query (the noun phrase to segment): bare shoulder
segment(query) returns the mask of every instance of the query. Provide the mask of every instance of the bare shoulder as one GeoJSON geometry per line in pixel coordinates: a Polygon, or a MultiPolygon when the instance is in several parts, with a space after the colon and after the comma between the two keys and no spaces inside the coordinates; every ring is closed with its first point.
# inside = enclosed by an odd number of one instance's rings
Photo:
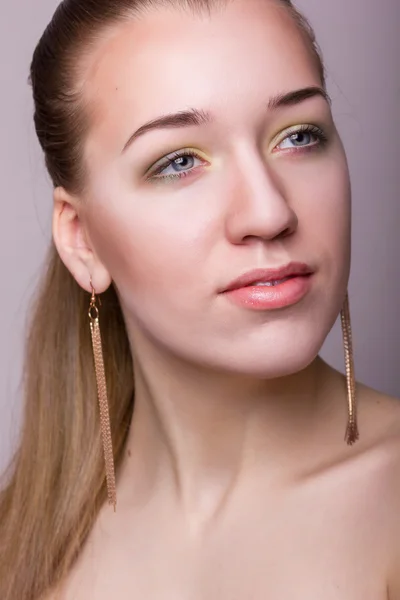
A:
{"type": "Polygon", "coordinates": [[[377,390],[358,382],[357,387],[357,396],[360,430],[364,430],[366,443],[377,444],[395,444],[400,442],[400,399],[377,390]]]}
{"type": "Polygon", "coordinates": [[[390,600],[400,600],[400,399],[383,393],[362,384],[358,384],[358,403],[360,438],[361,445],[365,450],[379,466],[379,480],[377,484],[379,489],[382,526],[386,523],[391,531],[390,540],[390,562],[388,576],[388,591],[390,600]]]}

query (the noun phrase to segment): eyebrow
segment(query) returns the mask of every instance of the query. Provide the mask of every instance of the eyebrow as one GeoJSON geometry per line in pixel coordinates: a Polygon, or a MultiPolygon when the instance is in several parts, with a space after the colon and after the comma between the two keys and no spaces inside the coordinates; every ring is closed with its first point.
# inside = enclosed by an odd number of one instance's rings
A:
{"type": "MultiPolygon", "coordinates": [[[[122,151],[123,154],[131,144],[135,140],[146,133],[153,130],[199,126],[210,123],[214,121],[212,114],[208,111],[193,108],[191,109],[161,116],[146,123],[137,129],[131,136],[126,143],[122,151]]],[[[299,104],[310,98],[318,96],[324,98],[331,106],[331,100],[327,91],[315,85],[304,88],[277,95],[269,99],[267,106],[269,111],[273,111],[280,108],[294,106],[299,104]]]]}

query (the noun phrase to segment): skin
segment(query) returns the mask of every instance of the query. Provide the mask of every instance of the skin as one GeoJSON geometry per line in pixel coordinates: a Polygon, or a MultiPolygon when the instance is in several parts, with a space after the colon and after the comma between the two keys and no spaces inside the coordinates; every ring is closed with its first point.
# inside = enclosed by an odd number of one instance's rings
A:
{"type": "MultiPolygon", "coordinates": [[[[85,197],[74,197],[61,187],[55,190],[53,234],[60,256],[79,284],[90,292],[90,276],[99,295],[113,282],[119,293],[134,357],[136,391],[135,410],[117,488],[117,514],[105,505],[69,580],[56,597],[78,600],[118,598],[209,600],[278,599],[375,600],[398,597],[398,538],[400,415],[397,401],[358,384],[360,442],[351,447],[345,445],[346,393],[344,377],[321,360],[317,355],[341,308],[347,288],[350,264],[350,185],[346,157],[327,101],[318,95],[289,108],[267,109],[269,100],[279,94],[321,84],[307,45],[286,11],[273,1],[235,0],[222,9],[202,17],[171,9],[150,10],[140,21],[132,21],[108,31],[84,65],[85,93],[95,116],[84,148],[89,180],[85,197]],[[232,280],[252,268],[281,266],[293,260],[309,263],[315,271],[310,292],[296,305],[276,311],[254,311],[236,306],[218,292],[232,280]],[[149,120],[190,107],[213,112],[214,121],[203,125],[147,132],[121,152],[132,133],[149,120]],[[181,180],[149,180],[152,166],[166,155],[185,148],[196,150],[201,158],[183,164],[189,175],[181,180]],[[328,137],[325,145],[310,133],[297,145],[289,140],[290,129],[304,124],[320,127],[328,137]]],[[[171,165],[164,174],[178,173],[171,165]]]]}

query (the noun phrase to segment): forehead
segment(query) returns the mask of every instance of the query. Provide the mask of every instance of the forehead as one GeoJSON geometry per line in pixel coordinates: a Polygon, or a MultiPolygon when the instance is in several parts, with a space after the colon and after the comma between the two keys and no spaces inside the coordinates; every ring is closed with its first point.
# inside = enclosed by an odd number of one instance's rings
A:
{"type": "Polygon", "coordinates": [[[94,115],[98,117],[97,133],[118,134],[118,129],[123,128],[123,133],[163,114],[193,107],[204,109],[212,108],[213,112],[229,119],[239,118],[245,103],[254,110],[258,101],[263,111],[270,96],[306,86],[320,84],[318,72],[303,36],[287,10],[276,0],[233,0],[224,7],[204,15],[195,15],[191,12],[164,7],[150,10],[139,18],[116,26],[92,54],[91,63],[85,74],[87,100],[94,105],[94,115]]]}

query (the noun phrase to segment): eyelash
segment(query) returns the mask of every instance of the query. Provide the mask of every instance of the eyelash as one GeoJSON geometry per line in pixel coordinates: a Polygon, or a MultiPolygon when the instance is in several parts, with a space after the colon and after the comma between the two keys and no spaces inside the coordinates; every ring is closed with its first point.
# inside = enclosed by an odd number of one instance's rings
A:
{"type": "Polygon", "coordinates": [[[175,152],[171,155],[169,155],[165,162],[159,165],[149,178],[158,181],[162,180],[163,181],[173,179],[181,179],[191,174],[195,168],[193,168],[189,171],[183,171],[180,173],[155,177],[157,175],[174,163],[175,160],[182,157],[192,157],[196,158],[200,160],[204,160],[200,155],[193,150],[184,150],[175,152]]]}
{"type": "MultiPolygon", "coordinates": [[[[194,167],[188,171],[182,171],[181,173],[159,176],[157,176],[173,164],[176,159],[183,157],[192,157],[200,160],[204,160],[198,153],[193,150],[183,150],[175,152],[167,157],[165,161],[156,168],[148,179],[151,181],[159,181],[183,179],[185,177],[192,174],[196,167],[194,167]]],[[[326,135],[321,128],[313,125],[304,124],[294,129],[290,130],[284,138],[277,144],[278,146],[286,140],[291,138],[291,136],[301,133],[311,133],[317,138],[318,142],[304,146],[300,146],[298,150],[293,150],[296,152],[312,151],[316,149],[320,149],[327,143],[328,139],[326,135]]],[[[292,149],[287,150],[283,150],[283,152],[291,151],[292,149]]]]}
{"type": "Polygon", "coordinates": [[[324,146],[327,142],[328,138],[324,131],[319,127],[314,125],[308,124],[303,124],[303,125],[292,128],[288,131],[284,138],[283,137],[277,145],[281,144],[292,136],[298,134],[305,133],[309,133],[314,135],[317,139],[318,143],[305,146],[300,146],[299,149],[304,151],[308,151],[314,148],[320,148],[324,146]]]}

